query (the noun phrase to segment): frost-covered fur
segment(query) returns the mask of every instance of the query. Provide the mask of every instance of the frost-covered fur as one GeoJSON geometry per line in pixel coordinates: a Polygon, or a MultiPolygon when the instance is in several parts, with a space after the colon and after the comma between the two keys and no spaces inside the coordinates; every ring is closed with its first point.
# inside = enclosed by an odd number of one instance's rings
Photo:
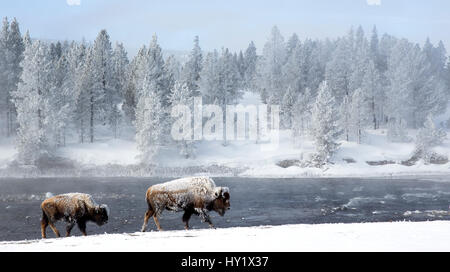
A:
{"type": "Polygon", "coordinates": [[[63,220],[67,222],[66,231],[66,236],[70,236],[70,232],[76,223],[81,231],[86,236],[86,221],[92,221],[100,226],[108,222],[109,212],[108,206],[104,204],[98,205],[89,194],[77,193],[69,193],[47,198],[41,205],[43,216],[42,214],[41,226],[42,238],[46,238],[46,228],[48,224],[55,233],[58,238],[60,236],[59,232],[54,225],[55,222],[59,220],[63,220]]]}
{"type": "Polygon", "coordinates": [[[161,230],[158,217],[165,209],[173,211],[184,211],[183,221],[187,230],[189,227],[188,222],[192,214],[198,215],[213,228],[213,225],[207,212],[213,210],[223,216],[225,212],[231,206],[229,201],[230,195],[228,187],[217,187],[212,179],[208,177],[191,177],[189,178],[183,178],[152,186],[146,191],[146,199],[148,206],[148,210],[145,215],[144,223],[141,231],[145,231],[150,217],[153,216],[157,228],[161,230]]]}

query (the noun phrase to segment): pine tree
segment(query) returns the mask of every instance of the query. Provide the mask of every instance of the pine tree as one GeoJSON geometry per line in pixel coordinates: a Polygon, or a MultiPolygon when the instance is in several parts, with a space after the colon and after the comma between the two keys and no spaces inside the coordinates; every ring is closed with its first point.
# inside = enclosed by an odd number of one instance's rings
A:
{"type": "Polygon", "coordinates": [[[51,104],[48,98],[51,87],[51,69],[52,63],[47,46],[39,41],[35,41],[27,46],[24,55],[24,59],[21,63],[23,71],[17,91],[13,93],[14,103],[17,110],[17,118],[19,126],[17,138],[18,162],[25,164],[34,164],[43,156],[50,155],[52,150],[48,135],[51,131],[51,121],[49,114],[51,104]]]}
{"type": "Polygon", "coordinates": [[[351,69],[352,65],[353,45],[351,38],[341,38],[338,42],[337,47],[334,53],[331,61],[327,63],[326,68],[326,73],[325,77],[328,85],[339,103],[343,101],[344,97],[351,95],[350,83],[351,69]]]}
{"type": "Polygon", "coordinates": [[[66,131],[72,114],[74,110],[75,101],[73,100],[74,96],[73,89],[74,87],[70,72],[70,65],[66,55],[63,55],[61,50],[61,55],[55,54],[50,48],[50,57],[52,61],[52,67],[50,71],[50,88],[47,97],[45,97],[49,103],[49,107],[47,115],[51,129],[51,136],[49,136],[53,146],[58,147],[66,145],[66,131]]]}
{"type": "Polygon", "coordinates": [[[0,90],[0,114],[5,116],[5,135],[8,137],[14,133],[16,125],[15,124],[15,116],[16,114],[14,105],[11,102],[11,94],[17,90],[22,71],[22,67],[20,64],[23,59],[23,55],[25,48],[24,42],[20,32],[19,25],[15,17],[10,24],[5,16],[3,22],[3,26],[0,35],[0,86],[3,86],[0,90]]]}
{"type": "Polygon", "coordinates": [[[425,162],[429,163],[431,158],[433,155],[432,148],[439,145],[443,143],[443,142],[446,137],[445,131],[436,128],[431,115],[428,115],[423,128],[419,129],[416,139],[414,155],[424,159],[425,162]]]}
{"type": "Polygon", "coordinates": [[[249,45],[244,54],[244,60],[245,68],[243,80],[244,82],[244,88],[249,89],[253,88],[255,84],[255,80],[256,70],[258,58],[255,45],[254,46],[253,40],[249,45]]]}
{"type": "MultiPolygon", "coordinates": [[[[172,90],[171,101],[172,106],[181,105],[189,106],[190,112],[193,112],[193,92],[189,88],[189,86],[185,83],[176,82],[172,90]]],[[[195,142],[190,135],[185,135],[184,139],[177,142],[177,144],[181,155],[185,158],[195,158],[195,151],[196,149],[195,142]],[[190,138],[193,140],[186,140],[186,138],[190,138]]],[[[187,131],[183,133],[188,133],[187,131]]]]}
{"type": "Polygon", "coordinates": [[[337,120],[336,102],[331,93],[331,91],[326,82],[323,82],[319,89],[317,98],[312,110],[312,116],[310,132],[314,142],[316,153],[312,159],[312,161],[316,166],[320,167],[329,162],[331,158],[339,146],[337,141],[342,132],[338,127],[337,120]]]}
{"type": "Polygon", "coordinates": [[[139,90],[142,86],[142,83],[145,77],[145,73],[148,61],[148,50],[146,46],[143,46],[138,52],[131,62],[128,66],[126,77],[126,87],[124,97],[124,103],[123,108],[125,115],[132,123],[135,119],[136,114],[135,113],[137,102],[139,94],[139,90]]]}
{"type": "Polygon", "coordinates": [[[196,95],[198,94],[200,75],[202,68],[203,61],[203,57],[201,49],[199,45],[199,38],[197,35],[194,39],[194,47],[191,52],[189,59],[185,65],[182,74],[182,78],[184,83],[186,83],[191,90],[196,95]]]}
{"type": "Polygon", "coordinates": [[[366,94],[368,98],[369,102],[371,115],[372,115],[371,120],[373,129],[379,128],[380,123],[384,116],[383,107],[385,103],[385,96],[382,88],[381,77],[373,61],[369,60],[366,64],[365,71],[361,86],[362,92],[366,94]]]}
{"type": "Polygon", "coordinates": [[[270,104],[281,104],[281,100],[284,95],[282,72],[282,68],[285,61],[286,51],[284,39],[279,30],[275,25],[272,29],[270,38],[266,43],[263,49],[263,54],[261,59],[258,63],[257,72],[258,77],[257,82],[258,89],[262,96],[268,96],[263,102],[270,104]]]}
{"type": "Polygon", "coordinates": [[[162,102],[158,91],[157,82],[148,75],[147,75],[143,83],[141,90],[141,95],[137,103],[135,124],[136,130],[136,137],[137,147],[140,152],[140,160],[142,164],[147,165],[156,163],[154,159],[160,148],[164,140],[163,137],[163,131],[164,127],[162,118],[164,117],[164,110],[162,106],[162,102]]]}
{"type": "Polygon", "coordinates": [[[293,119],[292,123],[293,135],[295,141],[298,142],[301,136],[303,136],[307,130],[309,126],[308,120],[310,120],[311,110],[314,103],[314,99],[309,88],[306,88],[304,92],[299,94],[293,107],[293,119]]]}
{"type": "Polygon", "coordinates": [[[200,78],[201,78],[200,83],[200,88],[203,99],[205,103],[213,103],[219,96],[221,92],[222,86],[220,85],[219,64],[219,58],[218,53],[215,49],[213,52],[207,53],[203,66],[200,78]]]}
{"type": "Polygon", "coordinates": [[[292,128],[292,122],[294,111],[294,106],[296,102],[297,93],[289,86],[283,98],[281,106],[282,116],[282,123],[285,128],[292,128]]]}
{"type": "Polygon", "coordinates": [[[118,138],[118,131],[122,125],[123,117],[123,108],[124,99],[126,92],[126,76],[129,62],[126,51],[122,43],[116,43],[116,45],[112,55],[112,87],[115,93],[113,101],[113,106],[111,110],[109,118],[109,122],[114,134],[114,138],[118,138]]]}
{"type": "Polygon", "coordinates": [[[342,127],[344,136],[346,141],[350,141],[351,126],[352,128],[351,117],[351,102],[352,104],[351,98],[349,95],[345,95],[339,107],[338,105],[338,111],[339,117],[338,122],[340,127],[342,127]]]}
{"type": "Polygon", "coordinates": [[[369,107],[368,98],[362,89],[357,89],[354,93],[352,97],[351,107],[350,120],[351,118],[352,129],[356,138],[358,144],[362,143],[362,139],[364,131],[368,124],[370,119],[370,112],[369,107]]]}

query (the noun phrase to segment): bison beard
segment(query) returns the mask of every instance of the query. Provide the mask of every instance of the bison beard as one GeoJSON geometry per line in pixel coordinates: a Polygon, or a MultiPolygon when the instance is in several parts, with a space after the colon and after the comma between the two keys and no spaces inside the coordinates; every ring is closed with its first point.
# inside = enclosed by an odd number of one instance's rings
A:
{"type": "Polygon", "coordinates": [[[159,231],[162,230],[158,218],[163,210],[179,211],[183,209],[184,213],[182,219],[185,224],[185,229],[189,229],[189,220],[193,214],[200,216],[204,222],[208,223],[211,228],[215,228],[207,212],[213,210],[223,216],[226,210],[230,208],[230,196],[228,187],[217,187],[212,179],[207,177],[193,177],[180,179],[165,183],[152,186],[146,191],[146,200],[149,208],[145,214],[144,221],[141,231],[145,233],[149,220],[152,216],[159,231]]]}
{"type": "Polygon", "coordinates": [[[45,200],[41,205],[42,213],[41,226],[42,238],[46,238],[46,227],[49,225],[57,237],[61,237],[59,231],[56,229],[55,224],[58,220],[63,220],[67,222],[66,229],[66,237],[70,236],[71,231],[76,223],[83,235],[86,236],[86,221],[92,221],[100,226],[108,222],[109,211],[107,206],[103,204],[98,206],[89,194],[73,193],[70,194],[59,195],[45,200]]]}

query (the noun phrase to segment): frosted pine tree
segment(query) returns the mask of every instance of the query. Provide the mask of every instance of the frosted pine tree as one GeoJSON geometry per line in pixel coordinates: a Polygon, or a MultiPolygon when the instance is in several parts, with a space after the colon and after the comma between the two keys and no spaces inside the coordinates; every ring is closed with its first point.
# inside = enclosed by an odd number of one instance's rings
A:
{"type": "Polygon", "coordinates": [[[414,155],[418,158],[422,158],[425,162],[429,163],[431,158],[435,155],[432,148],[439,145],[443,143],[443,142],[446,137],[446,133],[441,129],[436,128],[431,115],[428,115],[423,128],[419,129],[419,131],[416,138],[414,155]]]}
{"type": "Polygon", "coordinates": [[[381,76],[375,66],[374,61],[370,60],[366,64],[364,77],[363,78],[361,88],[363,93],[367,95],[370,105],[371,121],[373,129],[377,129],[379,127],[380,123],[384,116],[384,111],[385,97],[381,82],[381,76]]]}
{"type": "Polygon", "coordinates": [[[292,127],[294,139],[294,143],[300,143],[301,140],[301,136],[305,135],[308,128],[309,124],[308,120],[310,120],[312,106],[314,103],[314,99],[309,88],[307,88],[303,93],[299,94],[293,107],[293,112],[292,127]]]}
{"type": "Polygon", "coordinates": [[[46,156],[51,153],[51,149],[48,137],[50,129],[48,114],[50,107],[48,97],[51,88],[50,79],[52,62],[49,56],[48,47],[39,41],[35,41],[27,46],[24,55],[24,59],[21,64],[23,68],[22,76],[17,91],[13,93],[14,104],[17,110],[17,118],[19,126],[17,138],[18,162],[25,164],[35,164],[42,156],[46,156]]]}
{"type": "Polygon", "coordinates": [[[108,124],[112,131],[117,124],[117,106],[120,102],[120,92],[115,88],[114,79],[112,57],[112,47],[109,36],[106,30],[102,30],[98,35],[92,47],[90,69],[92,78],[92,82],[90,98],[90,116],[89,131],[90,143],[94,142],[95,137],[94,130],[96,124],[104,125],[108,124]]]}
{"type": "Polygon", "coordinates": [[[351,118],[351,102],[352,104],[351,98],[349,95],[345,95],[342,100],[342,103],[338,106],[338,111],[339,117],[338,121],[339,125],[343,130],[344,137],[346,141],[350,141],[351,125],[352,127],[351,118]]]}
{"type": "Polygon", "coordinates": [[[328,86],[326,81],[321,84],[316,101],[312,109],[312,114],[310,131],[316,151],[315,155],[312,158],[312,162],[314,166],[321,167],[327,163],[330,162],[331,158],[339,146],[337,141],[342,132],[338,126],[336,101],[332,95],[331,90],[328,86]]]}
{"type": "Polygon", "coordinates": [[[66,143],[66,131],[71,118],[70,118],[73,113],[75,103],[73,90],[74,90],[73,82],[71,78],[69,63],[65,55],[53,55],[50,50],[50,56],[52,59],[52,66],[50,78],[51,84],[48,94],[45,98],[49,101],[49,106],[47,114],[47,118],[49,119],[49,125],[51,129],[49,137],[51,137],[52,145],[56,147],[64,146],[66,143]]]}
{"type": "Polygon", "coordinates": [[[337,43],[337,47],[334,52],[331,60],[326,65],[326,71],[325,78],[330,88],[338,103],[342,102],[345,96],[351,95],[352,91],[354,91],[350,89],[350,78],[352,74],[353,38],[353,31],[351,31],[348,36],[340,39],[337,43]]]}
{"type": "Polygon", "coordinates": [[[134,123],[136,128],[136,137],[137,147],[140,153],[139,157],[142,164],[146,165],[155,164],[154,158],[162,145],[163,141],[163,134],[164,128],[162,124],[162,119],[164,116],[164,111],[155,81],[148,76],[144,80],[136,110],[136,119],[134,123]]]}
{"type": "Polygon", "coordinates": [[[139,94],[139,90],[142,86],[142,83],[145,77],[145,73],[148,61],[148,50],[146,46],[143,46],[138,52],[128,66],[128,70],[126,76],[126,87],[125,91],[124,98],[123,110],[128,120],[132,122],[135,120],[135,111],[139,94]]]}
{"type": "MultiPolygon", "coordinates": [[[[179,105],[184,105],[189,107],[192,114],[193,110],[193,94],[186,82],[184,83],[176,82],[173,88],[171,97],[171,101],[172,107],[179,105]]],[[[177,144],[179,149],[180,155],[187,159],[188,158],[195,158],[195,152],[196,148],[195,146],[195,142],[192,138],[192,135],[185,135],[184,139],[177,142],[177,144]],[[188,138],[193,140],[187,140],[188,138]]],[[[192,131],[184,132],[185,133],[189,133],[192,131]]]]}
{"type": "Polygon", "coordinates": [[[255,80],[256,70],[258,58],[255,45],[254,46],[253,40],[249,45],[244,54],[244,68],[245,66],[243,82],[244,80],[244,88],[249,89],[250,89],[254,88],[255,84],[255,80]]]}
{"type": "Polygon", "coordinates": [[[220,86],[219,77],[219,70],[218,66],[219,60],[218,52],[215,50],[207,54],[204,61],[203,68],[201,72],[200,81],[199,86],[200,84],[200,90],[205,103],[213,103],[219,95],[221,91],[222,86],[220,86]]]}
{"type": "Polygon", "coordinates": [[[356,138],[357,143],[360,144],[364,135],[364,131],[368,124],[370,119],[370,113],[368,99],[366,95],[362,89],[358,89],[352,94],[351,108],[350,115],[351,127],[356,138]]]}
{"type": "Polygon", "coordinates": [[[5,135],[9,136],[14,133],[16,125],[15,116],[16,114],[14,105],[11,102],[11,94],[17,90],[22,71],[22,67],[20,64],[23,59],[23,55],[25,48],[24,42],[20,32],[19,25],[15,17],[9,25],[8,18],[4,18],[3,25],[0,35],[0,86],[3,86],[0,90],[0,114],[4,116],[5,135]]]}
{"type": "MultiPolygon", "coordinates": [[[[0,34],[0,86],[8,86],[8,76],[7,51],[9,31],[9,23],[6,17],[3,20],[2,28],[0,34]]],[[[0,90],[0,131],[2,136],[8,136],[9,127],[8,122],[9,117],[8,116],[8,101],[9,101],[8,97],[9,95],[8,88],[2,87],[0,90]]]]}
{"type": "Polygon", "coordinates": [[[282,100],[281,108],[282,112],[282,123],[284,127],[285,128],[289,128],[289,130],[292,126],[292,123],[294,111],[294,106],[296,102],[296,93],[291,86],[288,86],[288,88],[282,100]]]}
{"type": "Polygon", "coordinates": [[[197,35],[194,39],[194,47],[191,52],[189,59],[185,65],[182,71],[182,79],[183,83],[186,83],[190,90],[196,95],[198,94],[200,75],[202,69],[203,59],[203,55],[201,49],[199,45],[199,38],[197,35]]]}
{"type": "Polygon", "coordinates": [[[219,75],[219,81],[223,88],[223,91],[219,95],[219,97],[216,97],[222,105],[236,104],[242,96],[242,92],[239,87],[240,83],[240,77],[237,65],[233,58],[233,56],[228,49],[224,49],[218,63],[219,75]]]}
{"type": "Polygon", "coordinates": [[[257,87],[262,96],[263,102],[270,104],[275,104],[280,105],[284,92],[283,85],[282,68],[285,60],[286,50],[283,36],[277,27],[273,26],[271,33],[271,36],[264,46],[263,50],[263,54],[257,66],[257,87]]]}
{"type": "Polygon", "coordinates": [[[122,108],[123,104],[123,99],[126,93],[126,81],[127,77],[126,76],[129,62],[126,51],[122,43],[116,43],[112,56],[112,82],[113,90],[115,90],[115,95],[112,108],[110,114],[109,118],[109,122],[114,134],[114,138],[118,138],[119,131],[122,125],[123,117],[124,113],[122,108]]]}

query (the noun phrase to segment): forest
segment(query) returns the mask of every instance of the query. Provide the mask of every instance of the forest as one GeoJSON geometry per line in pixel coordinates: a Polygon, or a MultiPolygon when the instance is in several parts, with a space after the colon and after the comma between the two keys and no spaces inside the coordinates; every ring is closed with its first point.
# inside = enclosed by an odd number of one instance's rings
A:
{"type": "Polygon", "coordinates": [[[280,106],[280,128],[292,130],[293,138],[306,136],[314,141],[315,154],[304,161],[305,165],[320,167],[330,162],[341,140],[363,143],[366,129],[386,129],[389,142],[415,141],[415,156],[428,160],[435,155],[430,149],[442,142],[450,122],[435,123],[432,118],[446,111],[450,93],[450,64],[443,41],[433,44],[428,38],[422,45],[387,34],[380,35],[375,26],[368,35],[361,27],[351,28],[346,35],[333,39],[313,40],[293,34],[286,39],[275,25],[259,53],[254,43],[250,41],[248,47],[236,52],[223,48],[209,52],[203,51],[199,37],[193,37],[193,46],[185,61],[173,55],[166,56],[159,44],[156,34],[149,38],[150,43],[141,47],[135,56],[130,57],[123,43],[112,43],[107,30],[101,30],[94,41],[63,41],[51,42],[33,38],[29,32],[22,34],[17,20],[4,18],[0,35],[0,137],[15,139],[18,163],[33,166],[37,161],[54,156],[55,151],[71,142],[94,143],[100,135],[118,139],[128,132],[134,133],[141,164],[152,164],[160,149],[166,146],[177,146],[181,157],[195,159],[196,140],[175,141],[170,136],[170,129],[174,120],[170,110],[177,104],[192,105],[194,97],[202,97],[204,103],[217,105],[222,108],[239,103],[244,93],[251,92],[259,95],[262,103],[280,106]],[[414,141],[408,135],[408,129],[419,129],[414,141]]]}

